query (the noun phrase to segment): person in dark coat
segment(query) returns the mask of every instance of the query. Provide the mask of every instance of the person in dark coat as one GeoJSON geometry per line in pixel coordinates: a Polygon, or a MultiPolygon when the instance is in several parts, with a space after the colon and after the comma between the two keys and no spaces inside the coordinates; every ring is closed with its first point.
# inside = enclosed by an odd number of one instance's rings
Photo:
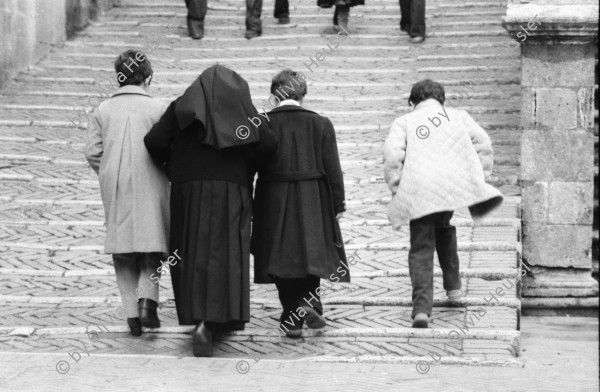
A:
{"type": "MultiPolygon", "coordinates": [[[[202,39],[204,35],[204,20],[208,9],[207,0],[185,0],[188,11],[187,19],[188,33],[192,39],[202,39]]],[[[262,0],[246,0],[246,30],[245,37],[248,39],[254,38],[262,35],[262,24],[261,20],[262,4],[262,0]]]]}
{"type": "Polygon", "coordinates": [[[425,0],[399,0],[400,10],[401,14],[400,27],[401,31],[407,32],[409,34],[411,43],[421,43],[424,41],[426,28],[425,19],[425,0]]]}
{"type": "Polygon", "coordinates": [[[149,154],[158,162],[165,165],[171,184],[170,214],[171,218],[170,252],[178,251],[181,258],[171,269],[173,288],[180,325],[196,325],[192,335],[195,356],[212,356],[212,332],[243,329],[250,316],[249,283],[250,227],[251,223],[253,180],[262,158],[269,156],[277,146],[276,138],[252,104],[248,83],[235,72],[219,65],[206,69],[181,97],[172,102],[159,121],[144,138],[149,154]]]}
{"type": "Polygon", "coordinates": [[[365,5],[364,0],[317,0],[317,5],[322,8],[330,8],[333,6],[335,6],[333,21],[334,29],[337,32],[342,32],[348,36],[348,24],[349,20],[350,8],[359,5],[365,5]]]}
{"type": "Polygon", "coordinates": [[[274,157],[259,170],[254,202],[252,242],[256,283],[276,283],[283,310],[280,320],[280,331],[291,337],[301,337],[303,322],[310,328],[323,328],[326,324],[320,299],[320,279],[327,279],[333,282],[349,282],[350,277],[338,220],[345,210],[343,174],[340,165],[334,128],[330,120],[300,106],[307,90],[303,75],[290,70],[284,70],[274,77],[270,91],[280,102],[279,106],[268,113],[270,124],[278,139],[278,149],[274,157]]]}

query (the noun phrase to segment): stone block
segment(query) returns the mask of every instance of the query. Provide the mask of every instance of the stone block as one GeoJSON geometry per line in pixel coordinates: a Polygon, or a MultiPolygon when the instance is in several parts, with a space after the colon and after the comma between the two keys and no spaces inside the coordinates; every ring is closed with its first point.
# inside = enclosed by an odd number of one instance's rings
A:
{"type": "Polygon", "coordinates": [[[591,226],[577,225],[548,225],[537,223],[527,223],[523,225],[523,260],[532,266],[559,267],[566,268],[570,267],[579,268],[591,268],[591,243],[592,231],[591,226]]]}
{"type": "Polygon", "coordinates": [[[563,224],[592,224],[593,216],[593,183],[571,182],[552,182],[549,187],[548,194],[548,220],[550,223],[563,224]]]}
{"type": "Polygon", "coordinates": [[[559,44],[557,45],[538,45],[522,46],[522,87],[568,87],[575,88],[594,86],[596,44],[578,45],[559,44]]]}
{"type": "Polygon", "coordinates": [[[578,106],[577,110],[578,122],[578,126],[584,129],[593,129],[594,125],[594,89],[595,88],[591,87],[579,89],[577,94],[578,98],[578,106]]]}
{"type": "Polygon", "coordinates": [[[594,144],[593,135],[589,132],[581,130],[549,130],[545,131],[539,130],[523,130],[521,145],[521,167],[522,181],[573,181],[588,182],[593,181],[594,144]]]}
{"type": "Polygon", "coordinates": [[[547,222],[548,218],[548,182],[535,182],[530,184],[523,184],[522,191],[522,220],[526,222],[547,222]]]}
{"type": "Polygon", "coordinates": [[[577,127],[578,99],[577,94],[577,90],[565,88],[535,88],[535,112],[534,114],[536,127],[555,129],[573,129],[577,127]]]}

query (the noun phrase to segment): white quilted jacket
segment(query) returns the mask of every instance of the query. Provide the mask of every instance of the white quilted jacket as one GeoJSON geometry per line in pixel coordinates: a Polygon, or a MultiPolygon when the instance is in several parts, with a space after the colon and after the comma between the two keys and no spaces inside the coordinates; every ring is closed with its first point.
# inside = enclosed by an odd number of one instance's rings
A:
{"type": "Polygon", "coordinates": [[[503,199],[502,194],[495,188],[484,181],[490,175],[493,167],[493,152],[489,136],[472,118],[467,112],[442,106],[436,99],[428,99],[418,104],[414,111],[394,120],[383,148],[385,179],[393,195],[388,214],[392,225],[396,229],[412,220],[441,211],[451,211],[468,206],[474,219],[479,219],[500,205],[503,199]]]}

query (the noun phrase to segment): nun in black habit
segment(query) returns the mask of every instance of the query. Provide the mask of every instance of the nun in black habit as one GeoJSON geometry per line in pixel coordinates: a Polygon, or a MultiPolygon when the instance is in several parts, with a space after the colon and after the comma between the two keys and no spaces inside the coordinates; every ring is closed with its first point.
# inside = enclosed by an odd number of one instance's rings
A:
{"type": "Polygon", "coordinates": [[[206,69],[181,97],[172,102],[160,120],[145,137],[145,145],[152,157],[165,166],[171,182],[170,212],[171,216],[170,252],[178,252],[181,258],[170,268],[178,316],[180,325],[197,325],[192,334],[194,356],[212,356],[212,332],[243,329],[250,316],[249,283],[249,266],[253,179],[261,161],[274,152],[277,142],[264,117],[258,114],[252,103],[248,84],[241,76],[225,67],[216,65],[206,69]]]}

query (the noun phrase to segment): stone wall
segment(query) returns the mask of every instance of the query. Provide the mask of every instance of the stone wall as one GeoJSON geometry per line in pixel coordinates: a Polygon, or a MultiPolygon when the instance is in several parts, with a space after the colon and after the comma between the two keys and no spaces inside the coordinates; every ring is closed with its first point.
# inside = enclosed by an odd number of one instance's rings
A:
{"type": "Polygon", "coordinates": [[[513,38],[521,43],[522,71],[522,100],[521,121],[523,129],[521,159],[523,243],[523,261],[530,266],[532,273],[523,283],[523,296],[538,299],[552,297],[562,297],[578,306],[584,303],[597,307],[598,284],[592,277],[592,234],[594,187],[594,110],[595,60],[597,55],[598,3],[590,0],[535,0],[524,2],[513,0],[508,4],[505,26],[513,38]],[[582,302],[581,297],[591,299],[582,302]]]}
{"type": "Polygon", "coordinates": [[[41,58],[55,45],[61,44],[65,39],[76,31],[83,28],[101,13],[109,9],[115,0],[1,0],[0,5],[0,89],[4,86],[14,72],[25,69],[30,65],[34,64],[41,58]]]}

